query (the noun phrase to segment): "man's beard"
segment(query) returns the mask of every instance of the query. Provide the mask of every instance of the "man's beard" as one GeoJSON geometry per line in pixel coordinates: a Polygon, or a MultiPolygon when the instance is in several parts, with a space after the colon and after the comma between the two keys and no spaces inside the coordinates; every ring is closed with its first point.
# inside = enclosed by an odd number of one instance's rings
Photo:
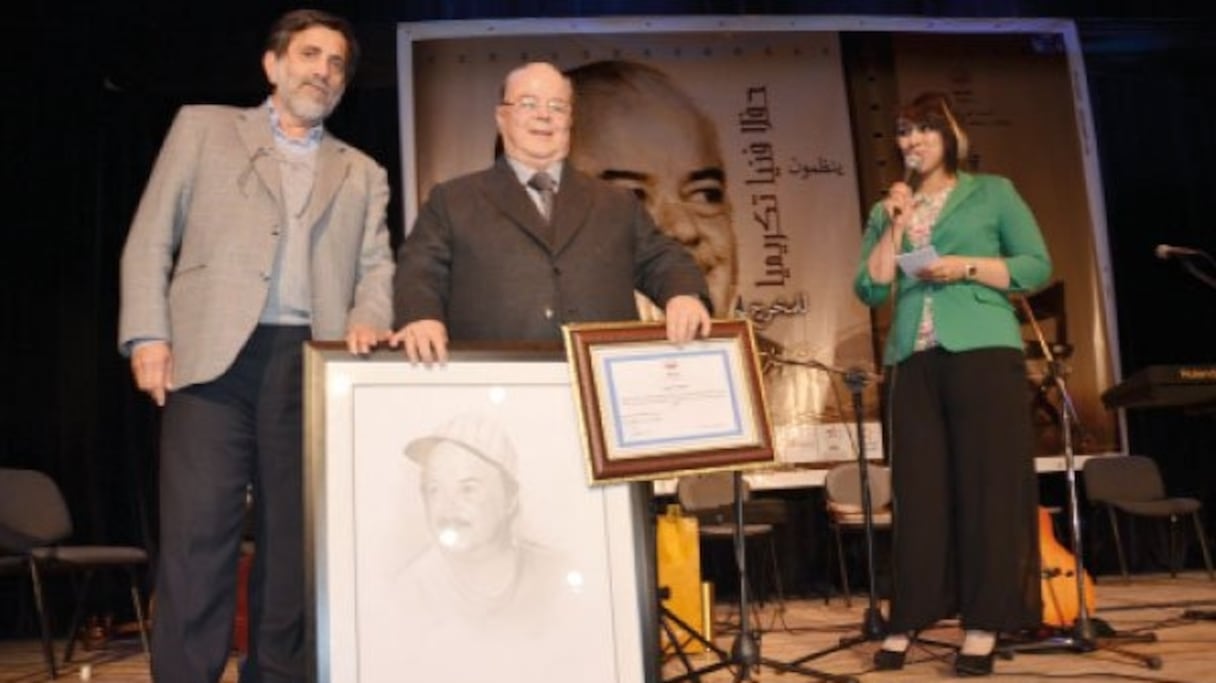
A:
{"type": "Polygon", "coordinates": [[[304,121],[308,121],[314,125],[322,122],[334,109],[341,95],[321,102],[298,91],[289,95],[285,101],[285,105],[294,116],[304,121]]]}
{"type": "Polygon", "coordinates": [[[336,107],[344,93],[344,86],[333,89],[322,82],[306,77],[294,82],[285,65],[281,65],[279,84],[284,84],[281,95],[284,107],[295,117],[312,125],[318,125],[328,117],[336,107]]]}

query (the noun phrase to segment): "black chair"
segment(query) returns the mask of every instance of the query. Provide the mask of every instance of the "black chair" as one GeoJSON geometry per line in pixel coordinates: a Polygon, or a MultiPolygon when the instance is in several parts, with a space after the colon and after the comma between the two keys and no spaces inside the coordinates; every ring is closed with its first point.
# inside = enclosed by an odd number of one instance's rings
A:
{"type": "Polygon", "coordinates": [[[148,564],[148,554],[143,548],[115,545],[70,545],[63,542],[71,537],[73,530],[69,510],[59,488],[51,478],[40,472],[24,469],[0,468],[0,552],[20,558],[28,568],[36,608],[39,616],[44,657],[52,679],[57,677],[58,671],[52,640],[51,622],[44,592],[44,577],[49,572],[64,571],[80,576],[75,598],[75,608],[67,638],[63,662],[70,661],[87,604],[88,590],[93,573],[99,569],[123,569],[129,577],[130,591],[144,651],[148,654],[148,642],[137,570],[148,564]]]}
{"type": "MultiPolygon", "coordinates": [[[[729,471],[680,477],[677,482],[676,493],[681,508],[698,519],[698,533],[701,540],[708,542],[722,542],[733,543],[735,536],[734,509],[734,475],[729,471]]],[[[753,541],[764,539],[777,598],[778,614],[784,611],[784,599],[780,568],[778,564],[773,523],[750,523],[745,520],[742,531],[745,545],[752,548],[753,541]]],[[[742,501],[745,505],[752,494],[745,478],[742,482],[742,501]]]]}
{"type": "Polygon", "coordinates": [[[1138,517],[1169,521],[1168,563],[1171,576],[1176,576],[1179,563],[1177,548],[1177,521],[1180,516],[1190,515],[1209,578],[1216,581],[1199,511],[1203,505],[1198,499],[1183,497],[1168,497],[1157,465],[1151,458],[1139,455],[1090,457],[1081,468],[1086,496],[1091,503],[1106,509],[1122,574],[1126,582],[1129,578],[1128,567],[1119,529],[1119,516],[1126,515],[1130,519],[1138,517]]]}
{"type": "MultiPolygon", "coordinates": [[[[840,577],[846,605],[851,606],[851,593],[842,536],[846,533],[864,533],[865,521],[862,503],[862,491],[859,465],[852,461],[834,466],[826,475],[824,483],[824,497],[828,523],[834,534],[840,577]]],[[[867,463],[872,513],[872,524],[875,531],[889,530],[892,525],[890,469],[885,466],[871,463],[867,463]]]]}

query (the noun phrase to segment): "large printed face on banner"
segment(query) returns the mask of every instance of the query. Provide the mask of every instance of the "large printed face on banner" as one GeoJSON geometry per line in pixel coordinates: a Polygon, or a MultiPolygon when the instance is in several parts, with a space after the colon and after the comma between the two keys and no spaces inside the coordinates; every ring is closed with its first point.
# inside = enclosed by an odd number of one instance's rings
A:
{"type": "Polygon", "coordinates": [[[630,190],[638,196],[662,231],[687,247],[707,277],[715,314],[726,318],[733,309],[737,272],[737,248],[726,185],[726,174],[715,125],[664,72],[637,62],[604,61],[581,66],[567,73],[573,81],[579,113],[572,130],[571,162],[581,170],[630,190]]]}

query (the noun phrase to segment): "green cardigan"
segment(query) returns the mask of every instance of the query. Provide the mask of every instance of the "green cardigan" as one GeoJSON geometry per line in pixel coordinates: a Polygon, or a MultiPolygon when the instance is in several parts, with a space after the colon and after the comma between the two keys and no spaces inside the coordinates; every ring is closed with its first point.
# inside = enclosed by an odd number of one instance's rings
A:
{"type": "MultiPolygon", "coordinates": [[[[989,347],[1024,348],[1020,327],[1007,294],[1033,291],[1046,284],[1051,273],[1051,261],[1034,216],[1009,180],[1003,177],[959,172],[957,182],[932,229],[931,242],[938,254],[983,257],[1004,256],[1011,277],[1008,291],[997,290],[980,283],[967,280],[941,284],[922,281],[897,269],[898,296],[884,354],[884,365],[897,364],[912,354],[925,296],[932,294],[934,325],[940,346],[953,352],[989,347]]],[[[856,295],[870,308],[883,304],[891,295],[893,285],[875,283],[868,273],[868,257],[890,222],[880,201],[870,211],[863,240],[862,255],[854,284],[856,295]]],[[[901,251],[910,251],[911,245],[905,236],[901,251]]]]}

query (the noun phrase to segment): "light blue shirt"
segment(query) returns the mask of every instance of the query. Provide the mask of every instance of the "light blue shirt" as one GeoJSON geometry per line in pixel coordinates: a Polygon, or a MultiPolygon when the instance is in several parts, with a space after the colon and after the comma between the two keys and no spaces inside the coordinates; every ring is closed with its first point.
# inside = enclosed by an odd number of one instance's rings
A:
{"type": "Polygon", "coordinates": [[[278,113],[268,97],[266,104],[275,146],[272,156],[279,164],[286,222],[272,270],[269,294],[260,318],[261,324],[306,325],[311,322],[311,243],[310,226],[303,224],[303,217],[309,204],[316,176],[316,164],[317,154],[324,131],[323,126],[319,124],[311,128],[304,138],[290,138],[283,131],[278,113]]]}

